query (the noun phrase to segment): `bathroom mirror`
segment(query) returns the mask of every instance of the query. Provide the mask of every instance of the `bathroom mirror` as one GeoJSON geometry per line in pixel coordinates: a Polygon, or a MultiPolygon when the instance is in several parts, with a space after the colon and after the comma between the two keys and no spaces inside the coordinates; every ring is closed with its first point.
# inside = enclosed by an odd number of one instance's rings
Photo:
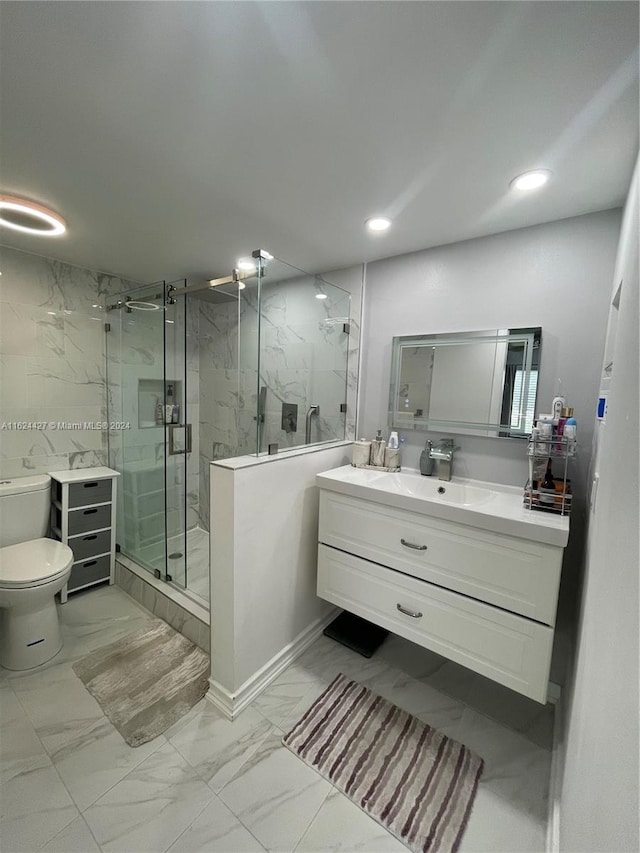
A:
{"type": "Polygon", "coordinates": [[[531,327],[426,335],[393,337],[389,411],[389,425],[394,428],[507,437],[527,437],[532,428],[535,411],[541,348],[541,327],[531,327]]]}

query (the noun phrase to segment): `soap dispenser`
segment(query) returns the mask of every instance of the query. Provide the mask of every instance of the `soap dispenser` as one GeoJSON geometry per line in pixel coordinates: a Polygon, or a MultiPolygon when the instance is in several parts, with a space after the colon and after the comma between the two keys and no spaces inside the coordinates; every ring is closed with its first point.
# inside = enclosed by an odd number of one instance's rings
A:
{"type": "Polygon", "coordinates": [[[433,474],[434,466],[434,460],[430,454],[434,443],[430,440],[427,440],[424,449],[421,454],[420,459],[420,473],[425,476],[430,476],[433,474]]]}
{"type": "Polygon", "coordinates": [[[384,465],[384,460],[386,444],[385,440],[382,437],[382,430],[378,428],[376,438],[372,441],[371,452],[371,465],[383,467],[384,465]]]}

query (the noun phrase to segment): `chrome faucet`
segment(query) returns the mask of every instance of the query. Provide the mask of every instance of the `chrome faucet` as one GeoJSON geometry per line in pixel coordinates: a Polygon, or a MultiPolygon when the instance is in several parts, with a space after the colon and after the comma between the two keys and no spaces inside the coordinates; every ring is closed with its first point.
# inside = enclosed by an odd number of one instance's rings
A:
{"type": "Polygon", "coordinates": [[[461,448],[454,446],[454,439],[446,438],[441,440],[439,444],[431,448],[429,452],[430,458],[438,461],[438,477],[440,480],[451,481],[452,467],[454,452],[461,448]]]}

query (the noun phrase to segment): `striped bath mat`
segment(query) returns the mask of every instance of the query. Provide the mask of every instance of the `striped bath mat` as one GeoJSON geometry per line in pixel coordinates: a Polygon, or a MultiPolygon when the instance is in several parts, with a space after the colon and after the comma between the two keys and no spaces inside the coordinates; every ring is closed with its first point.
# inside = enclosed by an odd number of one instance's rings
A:
{"type": "Polygon", "coordinates": [[[413,851],[457,851],[471,811],[484,762],[465,746],[451,739],[340,673],[285,738],[283,743],[413,851]]]}

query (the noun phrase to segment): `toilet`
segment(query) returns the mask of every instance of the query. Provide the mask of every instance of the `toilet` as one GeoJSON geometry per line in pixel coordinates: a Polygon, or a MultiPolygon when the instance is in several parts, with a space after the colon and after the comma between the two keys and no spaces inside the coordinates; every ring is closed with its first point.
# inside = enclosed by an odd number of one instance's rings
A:
{"type": "Polygon", "coordinates": [[[73,552],[67,545],[45,537],[48,529],[51,497],[51,481],[47,474],[0,481],[0,665],[10,670],[26,670],[41,665],[55,656],[63,648],[55,597],[69,579],[73,561],[73,552]]]}

